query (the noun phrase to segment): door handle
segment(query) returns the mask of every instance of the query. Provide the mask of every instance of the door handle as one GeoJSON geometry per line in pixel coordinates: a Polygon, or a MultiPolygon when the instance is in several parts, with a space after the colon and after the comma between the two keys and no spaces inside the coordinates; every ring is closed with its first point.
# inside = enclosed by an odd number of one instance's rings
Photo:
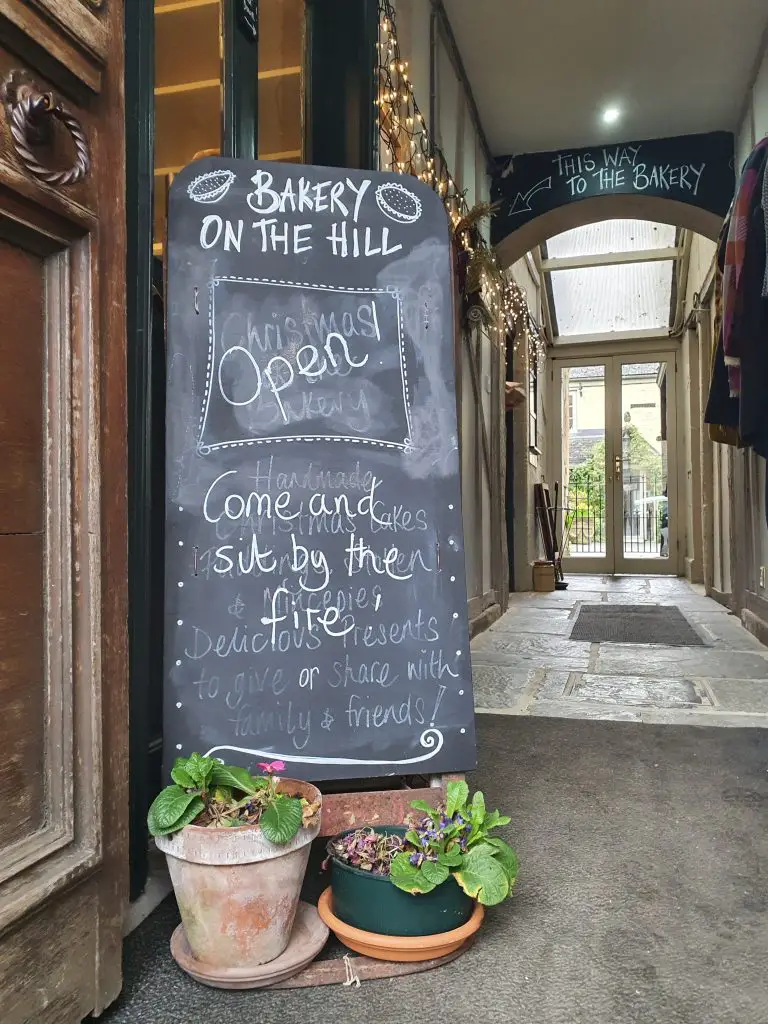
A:
{"type": "Polygon", "coordinates": [[[621,478],[622,468],[622,459],[620,455],[616,455],[614,459],[614,469],[616,478],[619,479],[621,478]]]}
{"type": "Polygon", "coordinates": [[[47,184],[54,186],[74,184],[86,178],[90,169],[91,160],[88,142],[80,121],[72,114],[50,93],[41,91],[25,71],[15,70],[10,72],[0,84],[0,102],[5,106],[12,140],[18,157],[29,172],[47,184]],[[52,139],[52,120],[58,120],[70,133],[76,154],[74,162],[67,170],[54,170],[41,163],[32,148],[52,139]]]}

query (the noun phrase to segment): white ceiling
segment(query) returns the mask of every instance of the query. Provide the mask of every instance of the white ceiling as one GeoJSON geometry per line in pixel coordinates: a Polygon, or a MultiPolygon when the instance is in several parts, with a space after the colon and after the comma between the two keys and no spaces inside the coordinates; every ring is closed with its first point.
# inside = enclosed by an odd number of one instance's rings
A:
{"type": "Polygon", "coordinates": [[[492,151],[496,156],[722,129],[735,130],[747,89],[753,77],[768,19],[767,0],[443,0],[492,151]],[[618,123],[608,128],[599,121],[602,108],[617,104],[625,113],[618,123]]]}

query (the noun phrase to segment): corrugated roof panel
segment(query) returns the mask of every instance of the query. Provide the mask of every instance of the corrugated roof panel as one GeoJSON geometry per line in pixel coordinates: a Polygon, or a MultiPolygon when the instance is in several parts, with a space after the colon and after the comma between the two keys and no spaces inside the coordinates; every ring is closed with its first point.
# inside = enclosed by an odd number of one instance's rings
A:
{"type": "Polygon", "coordinates": [[[547,242],[547,255],[551,258],[557,258],[625,252],[671,247],[675,245],[676,226],[643,220],[617,219],[603,221],[573,229],[551,237],[547,242]]]}
{"type": "Polygon", "coordinates": [[[553,271],[550,276],[559,336],[563,336],[666,328],[669,324],[674,261],[608,265],[585,269],[553,271]]]}

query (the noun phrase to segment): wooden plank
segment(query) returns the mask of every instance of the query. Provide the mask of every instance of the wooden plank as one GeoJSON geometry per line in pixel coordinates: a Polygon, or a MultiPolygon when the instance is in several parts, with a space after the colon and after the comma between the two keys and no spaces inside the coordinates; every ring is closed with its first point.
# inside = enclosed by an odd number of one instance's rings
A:
{"type": "Polygon", "coordinates": [[[470,374],[474,397],[480,412],[480,418],[482,449],[485,466],[490,478],[492,467],[490,452],[490,446],[482,402],[480,385],[476,363],[476,348],[471,341],[471,332],[466,332],[469,360],[470,374]]]}
{"type": "Polygon", "coordinates": [[[93,298],[98,337],[94,367],[100,386],[97,408],[98,448],[92,452],[101,472],[100,527],[97,571],[101,577],[99,631],[96,638],[100,656],[102,733],[104,746],[103,779],[96,787],[96,797],[101,803],[102,863],[97,931],[96,998],[94,1009],[97,1015],[118,996],[122,985],[122,922],[128,894],[128,809],[126,771],[129,760],[128,708],[129,698],[128,672],[127,453],[127,363],[125,311],[126,295],[125,255],[126,251],[124,77],[124,4],[110,1],[106,11],[108,22],[108,49],[102,102],[100,134],[101,172],[97,176],[97,195],[100,220],[99,291],[93,298]]]}
{"type": "Polygon", "coordinates": [[[97,916],[96,886],[91,882],[69,897],[61,899],[25,921],[21,927],[6,933],[0,940],[0,1002],[3,1024],[73,1024],[85,1016],[93,1004],[92,977],[84,976],[84,965],[94,962],[96,956],[93,923],[97,916]]]}
{"type": "Polygon", "coordinates": [[[332,836],[347,829],[359,827],[366,825],[403,823],[410,810],[410,803],[414,800],[425,800],[436,807],[443,795],[442,789],[431,787],[418,789],[401,789],[348,793],[332,793],[323,796],[322,818],[320,836],[332,836]]]}
{"type": "Polygon", "coordinates": [[[0,861],[6,847],[34,834],[44,824],[46,815],[44,767],[45,733],[45,690],[43,652],[43,539],[41,535],[0,535],[0,566],[3,582],[0,592],[0,748],[4,752],[0,762],[0,790],[13,796],[13,813],[0,817],[0,861]]]}
{"type": "Polygon", "coordinates": [[[315,987],[337,984],[348,984],[347,962],[352,970],[352,979],[357,978],[361,982],[385,978],[402,977],[427,971],[451,962],[472,946],[474,940],[474,936],[458,949],[441,957],[425,961],[399,962],[379,960],[359,955],[350,951],[348,956],[313,962],[297,975],[284,981],[268,987],[269,990],[315,987]]]}
{"type": "Polygon", "coordinates": [[[81,0],[27,0],[31,4],[38,8],[62,30],[63,34],[75,42],[102,64],[106,62],[108,51],[107,27],[88,8],[81,0]]]}
{"type": "Polygon", "coordinates": [[[43,259],[0,239],[0,278],[2,282],[2,300],[0,304],[0,358],[2,365],[0,376],[0,533],[39,533],[43,525],[44,481],[43,462],[44,326],[44,290],[43,259]]]}
{"type": "Polygon", "coordinates": [[[544,259],[540,262],[540,270],[544,273],[563,270],[583,269],[606,266],[675,260],[679,259],[684,251],[680,247],[669,247],[641,250],[627,251],[544,259]]]}
{"type": "MultiPolygon", "coordinates": [[[[19,54],[27,61],[35,63],[32,53],[40,53],[56,62],[65,73],[73,76],[94,93],[99,93],[101,86],[101,70],[98,63],[71,40],[60,35],[41,11],[37,11],[18,0],[0,0],[0,35],[5,45],[24,52],[19,54]]],[[[66,0],[70,3],[76,3],[80,0],[66,0]]]]}

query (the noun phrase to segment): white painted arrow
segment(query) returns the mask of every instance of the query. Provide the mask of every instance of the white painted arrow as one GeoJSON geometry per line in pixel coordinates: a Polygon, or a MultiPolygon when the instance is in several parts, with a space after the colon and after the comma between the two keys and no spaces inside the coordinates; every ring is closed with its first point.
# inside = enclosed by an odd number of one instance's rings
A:
{"type": "Polygon", "coordinates": [[[552,189],[552,176],[550,175],[536,184],[524,194],[519,191],[509,209],[510,216],[525,212],[532,212],[532,208],[530,204],[530,200],[537,192],[552,189]]]}

